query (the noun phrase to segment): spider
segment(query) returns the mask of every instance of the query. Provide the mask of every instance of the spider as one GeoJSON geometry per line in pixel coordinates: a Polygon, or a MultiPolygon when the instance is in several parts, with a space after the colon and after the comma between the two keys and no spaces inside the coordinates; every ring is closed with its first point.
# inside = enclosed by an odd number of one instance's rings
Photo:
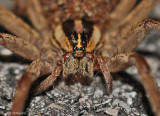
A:
{"type": "Polygon", "coordinates": [[[136,46],[141,42],[148,32],[155,29],[160,30],[160,21],[151,19],[145,19],[152,8],[159,0],[143,0],[135,7],[134,7],[137,0],[124,0],[120,1],[116,0],[103,1],[97,1],[93,0],[89,1],[81,1],[82,8],[78,11],[73,8],[78,7],[73,4],[76,0],[71,2],[68,0],[63,5],[65,8],[65,12],[61,16],[57,15],[53,15],[55,19],[50,27],[51,22],[49,22],[50,18],[46,18],[42,9],[42,4],[37,0],[25,0],[27,7],[27,15],[33,27],[33,28],[9,11],[1,7],[0,8],[0,24],[17,36],[14,36],[10,34],[0,33],[0,44],[17,54],[32,61],[18,82],[11,110],[11,115],[19,115],[13,112],[22,112],[32,83],[42,76],[49,74],[51,74],[35,88],[35,92],[39,93],[47,89],[59,77],[61,72],[64,80],[71,83],[78,82],[84,84],[90,82],[93,76],[93,71],[102,71],[106,85],[106,92],[111,94],[112,88],[112,77],[110,73],[118,72],[132,66],[137,66],[141,81],[145,89],[152,106],[152,109],[157,116],[160,116],[160,94],[157,86],[150,71],[150,68],[143,56],[140,55],[133,51],[136,46]],[[93,9],[93,11],[88,11],[95,7],[91,4],[97,4],[103,7],[101,8],[93,9]],[[95,14],[94,10],[99,12],[95,14]]]}

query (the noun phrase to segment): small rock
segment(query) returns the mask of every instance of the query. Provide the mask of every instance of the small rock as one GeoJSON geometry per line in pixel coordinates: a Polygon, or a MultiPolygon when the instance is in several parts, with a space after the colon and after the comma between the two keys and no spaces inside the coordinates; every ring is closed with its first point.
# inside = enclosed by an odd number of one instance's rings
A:
{"type": "Polygon", "coordinates": [[[101,104],[104,105],[110,103],[112,99],[109,99],[105,101],[101,104]]]}
{"type": "Polygon", "coordinates": [[[113,93],[119,93],[120,92],[120,88],[117,88],[113,90],[113,93]]]}
{"type": "Polygon", "coordinates": [[[41,98],[40,97],[36,97],[35,99],[35,103],[40,101],[41,98]]]}
{"type": "Polygon", "coordinates": [[[117,108],[118,109],[107,108],[104,112],[109,115],[114,116],[118,116],[119,109],[117,108]]]}
{"type": "Polygon", "coordinates": [[[86,101],[87,108],[90,109],[91,107],[89,103],[87,102],[86,101]]]}
{"type": "Polygon", "coordinates": [[[46,107],[48,108],[50,108],[53,109],[51,108],[56,109],[63,110],[63,107],[54,103],[53,103],[48,106],[46,107]]]}
{"type": "Polygon", "coordinates": [[[0,54],[4,56],[8,56],[13,54],[12,53],[10,50],[4,48],[4,49],[1,50],[0,54]]]}
{"type": "Polygon", "coordinates": [[[115,99],[112,104],[114,106],[119,106],[123,108],[127,111],[128,114],[130,110],[129,106],[125,103],[125,102],[118,99],[115,99]]]}
{"type": "Polygon", "coordinates": [[[59,96],[59,93],[55,92],[57,93],[54,93],[54,96],[57,97],[59,96]]]}
{"type": "Polygon", "coordinates": [[[0,106],[0,109],[5,109],[5,106],[0,106]]]}
{"type": "Polygon", "coordinates": [[[134,97],[138,94],[135,92],[130,92],[130,96],[133,98],[136,98],[134,97]]]}
{"type": "Polygon", "coordinates": [[[98,109],[94,112],[98,112],[96,113],[104,111],[104,108],[99,108],[101,109],[98,109]]]}
{"type": "Polygon", "coordinates": [[[103,91],[99,89],[97,89],[94,93],[94,98],[98,98],[103,96],[103,91]]]}
{"type": "Polygon", "coordinates": [[[79,108],[81,110],[83,110],[83,106],[80,105],[79,108]]]}
{"type": "Polygon", "coordinates": [[[81,98],[80,97],[79,102],[84,103],[85,103],[86,99],[88,99],[88,96],[85,96],[81,98]]]}
{"type": "Polygon", "coordinates": [[[129,92],[127,93],[122,93],[122,97],[123,96],[127,98],[131,98],[129,97],[134,98],[135,98],[137,94],[136,92],[129,92]]]}
{"type": "Polygon", "coordinates": [[[19,69],[15,69],[14,72],[15,74],[19,74],[20,72],[20,70],[19,69]]]}
{"type": "Polygon", "coordinates": [[[134,115],[139,116],[140,114],[134,107],[133,109],[132,107],[131,112],[133,112],[134,115]]]}
{"type": "Polygon", "coordinates": [[[128,98],[127,100],[127,104],[132,105],[133,101],[132,98],[128,98]]]}

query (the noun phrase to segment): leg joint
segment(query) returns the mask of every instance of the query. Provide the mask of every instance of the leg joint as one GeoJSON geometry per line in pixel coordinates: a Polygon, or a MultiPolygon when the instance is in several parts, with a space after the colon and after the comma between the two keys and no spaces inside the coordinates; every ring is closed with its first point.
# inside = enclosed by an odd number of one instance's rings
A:
{"type": "Polygon", "coordinates": [[[131,55],[129,58],[130,62],[134,65],[137,66],[138,70],[140,74],[146,74],[150,73],[150,68],[147,62],[144,57],[135,53],[136,54],[131,55]]]}

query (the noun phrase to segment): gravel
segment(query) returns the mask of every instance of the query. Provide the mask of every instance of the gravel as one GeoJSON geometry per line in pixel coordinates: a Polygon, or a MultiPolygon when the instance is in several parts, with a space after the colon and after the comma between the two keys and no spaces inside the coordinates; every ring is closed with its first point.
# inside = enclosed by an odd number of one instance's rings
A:
{"type": "MultiPolygon", "coordinates": [[[[24,112],[20,113],[29,116],[37,115],[41,114],[43,116],[104,116],[102,115],[111,116],[152,116],[153,114],[151,110],[151,107],[146,97],[145,98],[145,93],[141,84],[140,85],[139,76],[135,67],[131,67],[125,71],[127,72],[122,72],[117,74],[113,74],[114,79],[113,84],[113,92],[109,95],[106,94],[104,83],[101,79],[102,75],[95,76],[92,82],[89,86],[82,85],[78,83],[71,85],[67,85],[62,81],[57,85],[47,91],[35,96],[32,93],[27,101],[27,106],[24,112]]],[[[0,115],[7,116],[11,107],[17,81],[19,80],[24,71],[28,65],[24,59],[17,57],[7,50],[0,46],[0,56],[4,56],[8,58],[3,61],[0,61],[0,115]],[[15,58],[14,59],[18,58],[20,60],[16,61],[7,57],[15,58]]],[[[160,90],[160,33],[154,31],[146,37],[146,39],[138,46],[137,51],[145,56],[152,69],[152,72],[160,90]]],[[[158,13],[156,9],[160,8],[160,3],[152,13],[149,17],[155,17],[155,14],[158,13]]]]}

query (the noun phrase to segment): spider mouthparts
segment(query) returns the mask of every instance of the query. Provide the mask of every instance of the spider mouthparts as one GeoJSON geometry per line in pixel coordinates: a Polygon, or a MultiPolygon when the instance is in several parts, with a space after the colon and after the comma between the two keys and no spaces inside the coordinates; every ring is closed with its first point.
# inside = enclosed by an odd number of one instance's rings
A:
{"type": "Polygon", "coordinates": [[[82,57],[86,54],[82,51],[80,50],[78,50],[72,54],[74,55],[72,56],[77,57],[82,57]]]}

